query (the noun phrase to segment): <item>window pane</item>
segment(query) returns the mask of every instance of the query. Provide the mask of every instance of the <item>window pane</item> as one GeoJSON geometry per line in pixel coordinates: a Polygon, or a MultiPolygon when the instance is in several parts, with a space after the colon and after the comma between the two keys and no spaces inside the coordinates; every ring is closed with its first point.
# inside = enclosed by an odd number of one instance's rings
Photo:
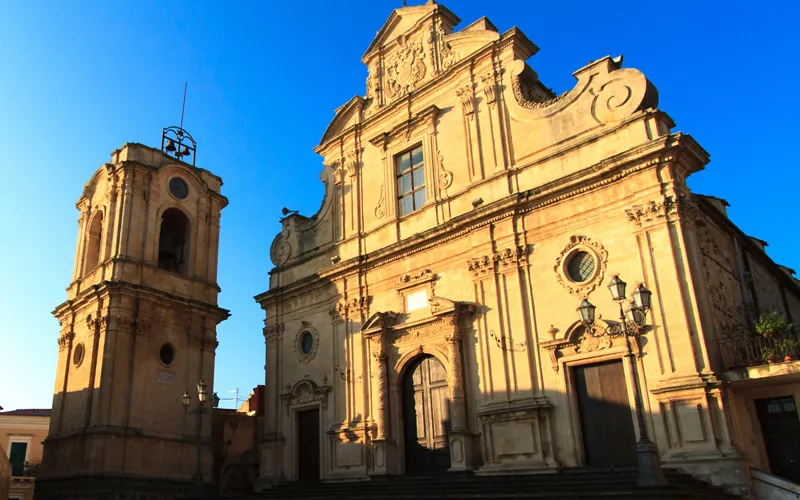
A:
{"type": "Polygon", "coordinates": [[[410,158],[408,154],[404,154],[396,158],[397,174],[399,175],[410,169],[410,158]]]}
{"type": "Polygon", "coordinates": [[[412,160],[412,166],[416,166],[422,163],[423,159],[422,149],[423,148],[419,147],[413,150],[411,154],[412,160]]]}
{"type": "Polygon", "coordinates": [[[423,206],[425,202],[426,197],[425,196],[425,190],[424,188],[422,189],[414,192],[414,205],[417,209],[423,206]]]}
{"type": "Polygon", "coordinates": [[[408,195],[400,199],[400,216],[405,215],[412,212],[413,210],[412,195],[408,195]]]}
{"type": "Polygon", "coordinates": [[[413,184],[415,189],[425,186],[424,173],[424,168],[420,167],[416,168],[412,171],[413,173],[413,184]]]}
{"type": "Polygon", "coordinates": [[[411,181],[411,175],[410,173],[400,177],[398,180],[398,195],[402,195],[410,192],[412,188],[411,181]]]}

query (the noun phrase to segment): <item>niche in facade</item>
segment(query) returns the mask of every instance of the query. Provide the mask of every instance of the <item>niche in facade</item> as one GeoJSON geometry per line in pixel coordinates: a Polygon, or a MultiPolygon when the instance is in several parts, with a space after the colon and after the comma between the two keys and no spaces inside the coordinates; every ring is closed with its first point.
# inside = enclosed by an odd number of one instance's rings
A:
{"type": "Polygon", "coordinates": [[[103,212],[97,212],[92,219],[87,236],[84,271],[84,274],[87,274],[93,270],[99,264],[100,254],[100,248],[102,232],[103,218],[103,212]]]}

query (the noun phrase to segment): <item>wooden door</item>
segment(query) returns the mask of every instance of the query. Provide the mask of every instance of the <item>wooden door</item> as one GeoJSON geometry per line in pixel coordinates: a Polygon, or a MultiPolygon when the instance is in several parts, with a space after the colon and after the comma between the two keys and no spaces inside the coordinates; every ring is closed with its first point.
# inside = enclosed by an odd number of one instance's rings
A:
{"type": "Polygon", "coordinates": [[[770,468],[773,474],[794,482],[800,482],[800,420],[793,396],[775,398],[759,399],[755,401],[756,408],[761,428],[770,468]]]}
{"type": "Polygon", "coordinates": [[[300,481],[306,482],[319,480],[320,452],[319,411],[318,409],[297,412],[298,426],[298,477],[300,481]]]}
{"type": "Polygon", "coordinates": [[[446,472],[450,465],[448,434],[450,428],[449,403],[447,376],[444,366],[434,357],[428,355],[410,366],[403,379],[403,412],[406,470],[407,474],[434,474],[446,472]]]}
{"type": "Polygon", "coordinates": [[[621,360],[577,367],[573,371],[579,409],[583,442],[586,460],[586,465],[600,467],[624,467],[636,465],[636,441],[623,366],[621,360]]]}

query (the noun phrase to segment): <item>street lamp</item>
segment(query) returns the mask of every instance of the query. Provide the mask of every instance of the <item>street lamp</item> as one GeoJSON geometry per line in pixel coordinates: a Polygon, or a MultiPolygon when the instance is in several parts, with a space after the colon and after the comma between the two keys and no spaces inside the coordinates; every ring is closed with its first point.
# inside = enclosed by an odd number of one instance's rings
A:
{"type": "MultiPolygon", "coordinates": [[[[666,479],[662,471],[657,447],[649,438],[645,422],[643,401],[638,380],[638,367],[634,359],[634,355],[630,346],[629,338],[638,343],[639,332],[645,325],[646,315],[650,308],[652,294],[643,284],[639,284],[632,293],[632,302],[626,311],[623,307],[623,303],[627,301],[626,294],[626,284],[618,275],[614,275],[608,286],[614,301],[618,303],[620,315],[620,325],[607,327],[604,333],[610,335],[617,335],[621,334],[625,336],[625,356],[628,360],[632,379],[631,383],[634,395],[635,405],[639,434],[636,447],[637,457],[637,484],[641,486],[653,486],[666,484],[666,479]]],[[[578,308],[582,323],[589,329],[594,331],[595,307],[585,297],[578,308]]]]}
{"type": "Polygon", "coordinates": [[[203,496],[203,479],[201,465],[201,442],[202,416],[209,414],[210,410],[204,407],[208,399],[207,385],[202,378],[197,385],[198,401],[195,407],[191,407],[192,399],[188,391],[185,391],[181,399],[186,415],[198,414],[198,426],[196,444],[196,471],[192,479],[196,497],[203,496]]]}

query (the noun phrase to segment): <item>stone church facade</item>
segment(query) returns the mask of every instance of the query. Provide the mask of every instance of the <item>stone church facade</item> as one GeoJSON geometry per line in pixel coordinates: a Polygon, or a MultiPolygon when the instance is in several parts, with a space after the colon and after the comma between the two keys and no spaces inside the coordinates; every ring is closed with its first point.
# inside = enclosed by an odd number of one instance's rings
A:
{"type": "Polygon", "coordinates": [[[459,19],[442,5],[430,3],[395,9],[362,58],[369,71],[365,97],[356,96],[339,108],[315,150],[323,159],[324,200],[312,217],[289,213],[271,247],[270,289],[255,298],[265,311],[266,369],[266,411],[260,449],[260,489],[279,481],[355,479],[429,471],[548,473],[564,467],[629,465],[637,430],[624,336],[591,335],[575,311],[585,297],[597,307],[598,324],[613,326],[620,314],[606,286],[615,274],[651,289],[653,306],[633,347],[644,400],[645,424],[665,466],[682,468],[738,489],[746,482],[746,467],[764,460],[740,445],[720,341],[748,330],[757,311],[774,310],[800,319],[800,286],[727,219],[722,201],[690,193],[685,180],[710,162],[708,153],[690,136],[673,130],[676,124],[658,106],[657,89],[640,71],[622,66],[622,58],[602,57],[575,71],[575,88],[556,96],[526,62],[539,49],[516,27],[501,34],[485,17],[455,32],[459,19]]]}

